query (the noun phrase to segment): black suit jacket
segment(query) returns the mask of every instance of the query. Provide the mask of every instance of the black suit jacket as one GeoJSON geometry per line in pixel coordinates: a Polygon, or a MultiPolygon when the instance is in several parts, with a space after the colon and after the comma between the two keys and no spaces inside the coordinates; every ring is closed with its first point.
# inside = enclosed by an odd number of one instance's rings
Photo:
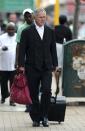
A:
{"type": "Polygon", "coordinates": [[[32,25],[28,28],[24,29],[21,35],[21,38],[19,50],[19,56],[18,61],[19,67],[22,66],[22,67],[26,65],[27,66],[25,67],[30,66],[37,69],[42,70],[43,68],[48,69],[49,69],[49,70],[58,65],[57,58],[56,46],[55,39],[54,31],[45,25],[44,28],[44,32],[43,39],[42,41],[36,29],[34,24],[32,25]]]}

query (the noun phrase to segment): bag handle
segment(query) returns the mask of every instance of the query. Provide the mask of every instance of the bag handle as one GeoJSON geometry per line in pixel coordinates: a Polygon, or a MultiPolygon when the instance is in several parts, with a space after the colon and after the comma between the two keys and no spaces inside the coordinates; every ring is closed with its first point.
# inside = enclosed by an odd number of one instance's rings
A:
{"type": "Polygon", "coordinates": [[[17,83],[18,80],[19,82],[19,78],[17,77],[24,77],[24,81],[22,82],[24,82],[24,86],[28,85],[27,84],[27,80],[25,75],[26,74],[21,71],[17,70],[16,73],[16,74],[13,81],[15,82],[13,82],[16,87],[20,89],[21,88],[23,88],[23,86],[19,86],[18,84],[18,87],[16,83],[17,83]]]}

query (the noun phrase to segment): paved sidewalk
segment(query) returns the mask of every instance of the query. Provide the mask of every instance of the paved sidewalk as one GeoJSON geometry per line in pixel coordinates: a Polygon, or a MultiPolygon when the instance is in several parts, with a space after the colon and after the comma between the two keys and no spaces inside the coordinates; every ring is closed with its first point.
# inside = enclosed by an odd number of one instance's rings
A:
{"type": "Polygon", "coordinates": [[[24,112],[25,108],[26,107],[22,105],[22,106],[17,104],[17,106],[15,107],[11,107],[9,106],[9,102],[7,102],[10,100],[7,100],[7,101],[4,105],[0,104],[0,131],[84,131],[85,129],[85,106],[67,106],[66,110],[65,121],[60,124],[59,124],[56,122],[50,122],[49,121],[50,125],[49,127],[42,127],[42,124],[41,127],[35,127],[37,128],[32,127],[32,122],[29,116],[29,114],[24,112]]]}

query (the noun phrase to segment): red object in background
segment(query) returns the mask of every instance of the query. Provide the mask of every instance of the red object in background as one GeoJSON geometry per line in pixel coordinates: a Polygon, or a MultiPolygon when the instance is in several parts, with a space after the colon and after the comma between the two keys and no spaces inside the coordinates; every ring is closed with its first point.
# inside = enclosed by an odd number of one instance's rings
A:
{"type": "Polygon", "coordinates": [[[32,104],[32,101],[30,95],[29,88],[28,87],[26,78],[24,74],[19,74],[15,76],[14,81],[11,88],[10,93],[10,99],[14,102],[20,104],[26,104],[24,105],[28,104],[32,104]]]}
{"type": "Polygon", "coordinates": [[[69,15],[73,14],[75,9],[75,0],[67,0],[67,11],[69,15]]]}
{"type": "Polygon", "coordinates": [[[81,3],[85,3],[85,0],[80,0],[81,3]]]}

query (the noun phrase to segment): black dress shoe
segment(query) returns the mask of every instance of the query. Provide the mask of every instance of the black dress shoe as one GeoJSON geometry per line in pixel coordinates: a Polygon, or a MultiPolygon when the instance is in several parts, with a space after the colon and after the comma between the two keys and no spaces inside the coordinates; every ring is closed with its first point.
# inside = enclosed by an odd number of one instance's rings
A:
{"type": "Polygon", "coordinates": [[[40,122],[34,121],[33,120],[33,125],[31,126],[35,127],[39,127],[40,126],[40,122]]]}
{"type": "Polygon", "coordinates": [[[5,103],[5,98],[2,98],[1,101],[2,104],[5,103]]]}
{"type": "Polygon", "coordinates": [[[42,123],[42,124],[44,127],[48,127],[49,126],[47,117],[44,117],[42,123]]]}
{"type": "Polygon", "coordinates": [[[9,91],[4,97],[4,98],[1,99],[1,102],[2,104],[5,103],[5,99],[9,97],[10,95],[9,91]]]}

